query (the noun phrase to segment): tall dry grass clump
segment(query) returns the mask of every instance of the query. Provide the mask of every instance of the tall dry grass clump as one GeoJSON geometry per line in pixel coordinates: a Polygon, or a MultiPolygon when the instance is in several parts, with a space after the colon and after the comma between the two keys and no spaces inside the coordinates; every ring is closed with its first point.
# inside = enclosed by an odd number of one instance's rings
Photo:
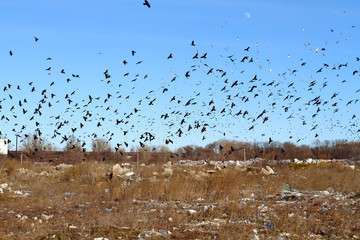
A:
{"type": "Polygon", "coordinates": [[[5,158],[4,160],[0,161],[0,177],[15,177],[17,172],[20,168],[22,168],[30,170],[35,170],[36,168],[37,167],[33,163],[29,161],[25,161],[21,162],[15,159],[11,158],[5,158]]]}
{"type": "Polygon", "coordinates": [[[84,162],[77,164],[74,165],[66,169],[65,169],[63,173],[59,175],[60,179],[60,181],[65,182],[76,182],[80,184],[89,184],[91,185],[97,183],[102,180],[103,180],[105,176],[104,173],[109,167],[104,164],[99,164],[95,162],[89,161],[91,162],[84,162]]]}
{"type": "Polygon", "coordinates": [[[295,188],[301,190],[318,191],[322,191],[326,190],[330,188],[335,191],[346,192],[353,192],[360,191],[360,174],[358,170],[353,170],[346,166],[342,164],[328,163],[323,163],[318,165],[314,164],[305,165],[305,166],[296,167],[291,171],[286,171],[283,175],[286,182],[291,185],[295,188]]]}

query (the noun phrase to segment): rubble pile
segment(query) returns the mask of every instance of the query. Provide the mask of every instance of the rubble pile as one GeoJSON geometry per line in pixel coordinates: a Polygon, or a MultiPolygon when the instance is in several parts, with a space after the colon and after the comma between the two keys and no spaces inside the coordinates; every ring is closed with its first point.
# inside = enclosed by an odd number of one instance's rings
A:
{"type": "Polygon", "coordinates": [[[1,184],[0,185],[0,199],[3,198],[9,198],[24,197],[28,197],[30,195],[30,191],[19,190],[15,190],[10,187],[8,183],[3,183],[1,184]]]}

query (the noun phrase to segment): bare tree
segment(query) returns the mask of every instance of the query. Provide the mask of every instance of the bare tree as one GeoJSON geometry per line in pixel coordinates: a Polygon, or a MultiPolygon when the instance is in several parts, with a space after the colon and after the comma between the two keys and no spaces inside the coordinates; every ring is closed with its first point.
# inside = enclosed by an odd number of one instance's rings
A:
{"type": "Polygon", "coordinates": [[[92,151],[95,152],[99,152],[103,153],[112,152],[112,150],[110,144],[104,139],[95,139],[94,141],[93,139],[92,146],[92,151]]]}
{"type": "Polygon", "coordinates": [[[34,155],[38,152],[45,151],[54,151],[55,149],[52,145],[52,144],[48,142],[45,138],[40,137],[38,133],[34,133],[36,134],[27,134],[25,139],[23,139],[23,144],[21,148],[21,150],[30,155],[34,155]]]}

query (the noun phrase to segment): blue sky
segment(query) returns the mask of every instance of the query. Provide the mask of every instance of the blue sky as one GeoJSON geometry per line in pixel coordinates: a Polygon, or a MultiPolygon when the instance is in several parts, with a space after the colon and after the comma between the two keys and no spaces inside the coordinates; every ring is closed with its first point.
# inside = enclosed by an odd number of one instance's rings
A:
{"type": "Polygon", "coordinates": [[[267,141],[270,137],[278,142],[291,141],[300,144],[310,144],[317,138],[321,140],[344,139],[351,141],[359,141],[358,122],[359,74],[353,75],[353,71],[360,70],[360,61],[356,61],[360,42],[358,15],[360,8],[358,1],[201,1],[149,1],[152,7],[143,6],[141,0],[107,1],[5,1],[0,1],[0,37],[1,103],[0,116],[8,117],[0,121],[2,136],[14,140],[16,134],[32,133],[39,127],[44,137],[61,149],[61,138],[72,134],[71,128],[78,128],[75,134],[89,146],[95,132],[98,137],[111,138],[111,145],[129,143],[130,147],[138,147],[141,133],[150,132],[157,138],[149,145],[162,145],[166,139],[172,139],[174,143],[170,148],[193,144],[201,146],[223,138],[244,141],[267,141]],[[59,123],[67,121],[57,137],[51,138],[59,123]],[[194,121],[199,121],[201,128],[188,131],[188,124],[195,125],[194,121]],[[33,121],[29,120],[40,103],[42,115],[35,114],[33,121]],[[316,106],[308,102],[319,96],[322,104],[316,106]],[[250,112],[245,118],[234,114],[241,110],[250,112]],[[85,122],[83,118],[87,110],[93,115],[85,122]],[[86,106],[89,100],[88,95],[99,99],[86,106]],[[184,133],[180,138],[175,134],[180,127],[184,133]],[[106,69],[112,77],[105,80],[104,73],[106,69]],[[159,117],[167,112],[170,116],[165,120],[159,117]],[[25,98],[29,101],[21,107],[18,105],[25,98]],[[116,125],[116,120],[122,120],[129,123],[116,125]],[[184,106],[191,98],[194,105],[184,106]],[[227,73],[223,78],[217,68],[227,73]],[[244,63],[240,60],[245,56],[250,57],[244,63]],[[73,78],[71,74],[79,74],[81,78],[73,78]],[[40,102],[45,97],[41,93],[45,89],[47,98],[40,102]],[[341,64],[347,63],[347,67],[337,68],[341,64]],[[190,70],[190,79],[184,76],[190,70]],[[258,80],[250,82],[256,74],[258,80]],[[4,91],[8,83],[13,86],[4,91]],[[263,124],[264,116],[270,119],[263,124]],[[214,73],[206,74],[212,67],[214,73]],[[71,103],[64,97],[70,95],[71,103]],[[199,59],[192,59],[197,52],[199,59]],[[239,85],[230,87],[237,80],[239,85]],[[240,97],[249,98],[246,103],[240,97]],[[174,95],[177,100],[169,102],[174,95]],[[167,59],[171,52],[174,58],[167,59]],[[199,58],[206,53],[208,58],[199,58]],[[148,103],[156,98],[152,106],[148,103]],[[196,46],[190,46],[193,39],[196,46]],[[247,92],[255,85],[253,92],[247,92]],[[257,119],[264,109],[264,115],[257,119]],[[206,132],[199,131],[205,126],[206,132]],[[135,57],[130,53],[136,50],[135,57]],[[108,94],[112,95],[105,103],[108,94]],[[216,110],[210,111],[215,104],[216,110]],[[34,36],[40,39],[34,42],[34,36]],[[337,70],[331,70],[335,64],[337,70]],[[322,67],[322,72],[315,73],[322,67]],[[97,127],[98,121],[103,126],[97,127]],[[13,56],[8,55],[11,49],[13,56]],[[66,74],[60,73],[63,68],[66,74]],[[51,93],[56,95],[51,99],[51,93]],[[332,99],[334,93],[339,93],[332,99]]]}

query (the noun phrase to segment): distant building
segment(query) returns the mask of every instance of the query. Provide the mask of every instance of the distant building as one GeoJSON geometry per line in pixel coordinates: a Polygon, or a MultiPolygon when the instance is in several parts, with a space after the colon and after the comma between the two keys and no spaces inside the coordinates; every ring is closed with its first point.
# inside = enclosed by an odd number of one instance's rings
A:
{"type": "Polygon", "coordinates": [[[6,139],[0,139],[0,154],[4,154],[7,155],[8,153],[8,140],[6,139]]]}

